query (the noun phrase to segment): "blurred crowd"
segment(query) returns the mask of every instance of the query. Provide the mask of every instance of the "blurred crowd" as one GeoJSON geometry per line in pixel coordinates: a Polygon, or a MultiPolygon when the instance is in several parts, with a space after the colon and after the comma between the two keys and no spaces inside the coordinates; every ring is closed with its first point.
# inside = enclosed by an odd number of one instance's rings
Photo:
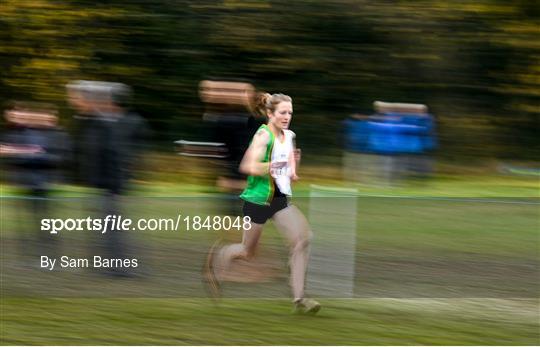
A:
{"type": "MultiPolygon", "coordinates": [[[[99,217],[121,214],[120,197],[127,189],[133,167],[137,161],[148,130],[144,119],[128,108],[131,92],[129,87],[120,83],[89,81],[74,81],[67,86],[68,101],[75,111],[75,131],[70,135],[58,125],[57,112],[54,106],[28,102],[24,103],[14,103],[5,112],[6,129],[3,133],[0,150],[8,181],[17,185],[23,192],[19,212],[29,218],[19,218],[19,245],[22,254],[33,255],[58,255],[57,238],[52,237],[46,232],[39,232],[40,219],[51,217],[49,197],[52,184],[64,178],[62,174],[69,166],[70,178],[74,177],[76,182],[92,188],[98,193],[96,199],[89,199],[89,209],[99,217]]],[[[127,250],[125,233],[113,233],[106,233],[102,238],[96,241],[96,253],[110,258],[125,258],[127,250]]]]}
{"type": "MultiPolygon", "coordinates": [[[[7,181],[23,189],[20,213],[25,213],[29,218],[23,218],[32,228],[21,222],[20,242],[23,252],[38,255],[45,246],[50,254],[58,253],[57,244],[47,233],[32,234],[41,218],[48,218],[51,212],[48,201],[52,184],[60,180],[90,187],[97,193],[86,208],[94,217],[103,218],[108,215],[122,215],[121,196],[128,191],[135,167],[141,162],[141,154],[149,132],[146,120],[129,108],[132,92],[129,86],[119,83],[95,81],[73,81],[66,86],[67,101],[74,111],[74,130],[69,133],[59,126],[56,108],[52,105],[29,102],[12,104],[4,112],[6,126],[2,135],[0,150],[7,181]]],[[[431,154],[436,147],[435,121],[425,105],[374,102],[375,114],[368,116],[354,115],[345,120],[344,169],[346,180],[380,184],[395,184],[408,177],[425,178],[434,170],[431,154]]],[[[222,165],[215,186],[228,197],[230,203],[224,204],[224,214],[233,216],[241,214],[241,203],[237,197],[244,187],[246,178],[239,170],[239,165],[253,135],[260,125],[266,121],[264,110],[258,110],[254,101],[260,93],[251,83],[243,81],[204,80],[199,85],[199,96],[205,107],[201,122],[212,130],[207,142],[197,142],[183,139],[176,142],[178,154],[202,158],[217,158],[222,165]]],[[[125,258],[130,248],[126,233],[110,232],[95,241],[96,253],[111,258],[125,258]]],[[[299,149],[295,160],[300,161],[299,149]]]]}
{"type": "Polygon", "coordinates": [[[344,170],[346,179],[381,185],[391,185],[398,184],[407,178],[423,179],[429,176],[433,170],[433,163],[432,154],[437,145],[434,117],[428,111],[427,106],[420,104],[391,103],[376,101],[374,103],[375,113],[369,116],[359,115],[353,115],[344,121],[345,137],[344,170]]]}

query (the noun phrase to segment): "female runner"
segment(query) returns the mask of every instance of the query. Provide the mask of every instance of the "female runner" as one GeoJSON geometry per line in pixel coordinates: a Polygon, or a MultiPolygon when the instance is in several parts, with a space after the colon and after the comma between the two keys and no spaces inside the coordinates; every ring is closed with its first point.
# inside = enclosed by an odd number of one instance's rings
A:
{"type": "Polygon", "coordinates": [[[316,314],[321,306],[317,301],[304,297],[305,278],[308,261],[311,231],[306,219],[299,209],[289,203],[289,198],[292,194],[291,181],[297,180],[294,138],[296,134],[288,129],[293,113],[292,100],[289,96],[281,94],[264,94],[260,95],[258,102],[268,118],[267,124],[261,125],[255,134],[240,164],[240,171],[248,176],[247,186],[239,198],[244,199],[243,214],[251,218],[250,228],[243,231],[243,238],[241,243],[224,246],[218,250],[215,245],[208,256],[205,276],[214,296],[219,295],[221,274],[228,269],[231,263],[237,259],[249,260],[254,256],[264,225],[271,217],[279,231],[283,233],[289,244],[290,250],[290,283],[292,290],[295,312],[316,314]]]}

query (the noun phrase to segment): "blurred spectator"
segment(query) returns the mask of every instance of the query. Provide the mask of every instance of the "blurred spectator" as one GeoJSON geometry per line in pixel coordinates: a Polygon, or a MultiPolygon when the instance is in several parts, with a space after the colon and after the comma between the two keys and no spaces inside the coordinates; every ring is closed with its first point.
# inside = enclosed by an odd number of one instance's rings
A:
{"type": "Polygon", "coordinates": [[[262,117],[253,107],[256,94],[255,88],[248,82],[205,80],[200,83],[199,94],[205,105],[204,121],[212,124],[213,132],[213,141],[225,144],[227,152],[223,161],[224,171],[218,178],[216,183],[219,189],[231,196],[237,203],[228,204],[229,210],[225,212],[230,215],[241,215],[239,196],[238,195],[245,188],[246,176],[239,172],[239,165],[253,135],[260,125],[264,123],[264,112],[262,117]]]}
{"type": "Polygon", "coordinates": [[[425,178],[432,172],[432,161],[430,154],[436,146],[433,116],[427,113],[426,105],[374,102],[377,113],[371,116],[352,116],[344,122],[345,130],[346,147],[344,167],[347,177],[363,176],[369,182],[380,182],[391,185],[406,177],[425,178]]]}
{"type": "MultiPolygon", "coordinates": [[[[80,180],[88,186],[99,189],[101,197],[98,205],[103,216],[112,215],[121,215],[120,196],[128,190],[128,186],[135,164],[138,160],[147,132],[147,126],[143,118],[128,109],[128,103],[131,96],[130,88],[124,84],[107,82],[79,81],[67,85],[69,102],[79,112],[76,116],[78,127],[76,138],[77,142],[77,157],[80,180]]],[[[102,245],[105,258],[126,258],[128,250],[126,233],[115,230],[111,230],[103,235],[104,239],[102,245]]],[[[123,269],[113,269],[110,273],[116,275],[128,275],[123,269]]]]}
{"type": "Polygon", "coordinates": [[[24,197],[19,202],[23,205],[17,211],[21,214],[25,214],[24,218],[19,218],[20,224],[19,237],[23,254],[56,256],[58,250],[55,236],[45,231],[40,231],[40,219],[45,218],[51,218],[50,197],[49,195],[52,183],[60,178],[60,166],[69,158],[69,139],[67,135],[59,126],[55,108],[49,105],[30,103],[19,103],[4,112],[7,128],[2,137],[2,144],[0,144],[0,155],[5,166],[8,180],[23,189],[24,197]]]}

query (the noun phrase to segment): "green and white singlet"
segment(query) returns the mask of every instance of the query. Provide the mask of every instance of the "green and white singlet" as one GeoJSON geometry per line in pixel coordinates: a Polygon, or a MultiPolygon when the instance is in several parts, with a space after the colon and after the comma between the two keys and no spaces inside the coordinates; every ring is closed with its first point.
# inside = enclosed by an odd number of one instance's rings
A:
{"type": "Polygon", "coordinates": [[[272,166],[271,173],[260,176],[248,176],[247,182],[247,186],[240,196],[240,198],[249,202],[261,205],[270,205],[276,189],[275,185],[277,184],[280,191],[284,194],[288,196],[292,195],[290,181],[290,166],[289,161],[293,148],[293,141],[295,134],[289,130],[284,130],[284,136],[283,141],[279,141],[270,130],[267,125],[261,125],[257,131],[267,131],[270,136],[262,163],[268,163],[272,166]]]}

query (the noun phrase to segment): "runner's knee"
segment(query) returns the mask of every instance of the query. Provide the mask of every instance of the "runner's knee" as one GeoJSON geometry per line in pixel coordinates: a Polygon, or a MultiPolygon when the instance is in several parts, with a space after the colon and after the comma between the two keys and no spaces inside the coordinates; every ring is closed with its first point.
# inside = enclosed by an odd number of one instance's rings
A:
{"type": "Polygon", "coordinates": [[[304,250],[309,247],[309,246],[311,242],[312,234],[311,230],[308,229],[305,233],[304,231],[300,236],[299,235],[291,245],[291,250],[294,252],[299,252],[304,250]]]}

